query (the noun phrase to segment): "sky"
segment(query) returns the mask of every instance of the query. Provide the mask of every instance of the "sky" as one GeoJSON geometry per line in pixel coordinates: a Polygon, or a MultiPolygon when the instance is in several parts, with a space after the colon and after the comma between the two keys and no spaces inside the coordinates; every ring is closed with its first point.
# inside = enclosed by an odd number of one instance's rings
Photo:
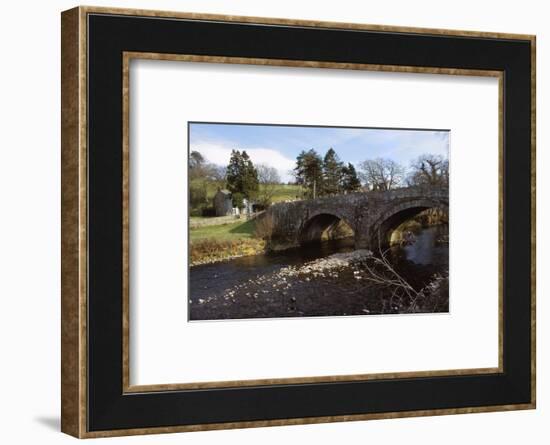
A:
{"type": "Polygon", "coordinates": [[[436,154],[448,158],[450,132],[445,130],[418,130],[300,126],[258,125],[203,123],[189,123],[189,151],[198,151],[211,163],[227,166],[232,149],[246,150],[254,164],[265,164],[277,169],[283,182],[287,182],[293,179],[292,170],[295,166],[296,156],[303,150],[315,149],[322,157],[331,146],[344,163],[351,162],[357,169],[362,161],[379,157],[392,159],[408,168],[412,160],[425,153],[436,154]]]}

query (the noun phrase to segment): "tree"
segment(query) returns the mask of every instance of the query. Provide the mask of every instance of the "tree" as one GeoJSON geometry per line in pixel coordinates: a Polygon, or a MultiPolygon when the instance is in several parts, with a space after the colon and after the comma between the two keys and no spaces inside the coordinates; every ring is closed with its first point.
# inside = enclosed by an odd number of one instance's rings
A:
{"type": "Polygon", "coordinates": [[[342,182],[341,187],[344,192],[351,192],[359,190],[361,186],[361,183],[357,175],[355,167],[350,163],[342,168],[342,182]]]}
{"type": "Polygon", "coordinates": [[[233,193],[239,193],[248,199],[254,199],[258,191],[259,185],[258,174],[253,164],[246,151],[232,150],[229,163],[226,170],[226,174],[227,188],[233,193]]]}
{"type": "Polygon", "coordinates": [[[265,164],[260,164],[255,167],[258,173],[258,178],[260,185],[259,194],[258,196],[260,204],[266,207],[270,205],[274,195],[276,191],[277,186],[281,181],[280,177],[276,169],[265,164]]]}
{"type": "Polygon", "coordinates": [[[372,190],[380,190],[384,191],[393,189],[399,187],[404,179],[405,175],[405,169],[395,161],[385,158],[378,158],[374,159],[366,160],[359,165],[361,170],[361,177],[367,187],[372,190]]]}
{"type": "Polygon", "coordinates": [[[207,194],[206,185],[204,181],[192,180],[189,186],[189,201],[191,209],[197,209],[203,207],[207,202],[207,194]]]}
{"type": "Polygon", "coordinates": [[[205,171],[206,169],[206,161],[202,154],[197,151],[191,151],[189,158],[189,181],[190,185],[189,190],[189,202],[192,209],[199,209],[207,203],[207,184],[205,171]]]}
{"type": "Polygon", "coordinates": [[[408,184],[412,186],[424,185],[435,186],[448,186],[449,180],[449,166],[448,161],[449,160],[440,155],[424,154],[415,159],[411,164],[411,170],[407,179],[408,184]]]}
{"type": "Polygon", "coordinates": [[[256,198],[258,193],[259,188],[259,184],[258,173],[250,158],[244,149],[242,153],[243,165],[244,168],[242,176],[242,188],[241,192],[244,194],[247,199],[252,200],[256,198]]]}
{"type": "Polygon", "coordinates": [[[326,153],[323,162],[323,194],[328,195],[338,194],[341,190],[342,174],[343,165],[333,148],[330,148],[326,153]]]}
{"type": "Polygon", "coordinates": [[[229,163],[226,169],[226,175],[227,189],[233,193],[242,192],[242,175],[244,171],[244,163],[240,151],[236,150],[232,150],[231,153],[229,163]]]}
{"type": "Polygon", "coordinates": [[[226,167],[218,165],[210,164],[209,172],[208,177],[209,181],[212,182],[215,188],[226,188],[226,167]]]}
{"type": "Polygon", "coordinates": [[[236,193],[232,193],[232,201],[233,207],[238,207],[236,208],[242,209],[244,206],[244,201],[245,197],[243,193],[239,192],[234,192],[236,193]]]}
{"type": "Polygon", "coordinates": [[[307,196],[311,198],[316,198],[322,190],[323,180],[323,161],[319,154],[313,149],[308,150],[310,151],[302,151],[297,157],[296,162],[296,166],[294,170],[294,174],[296,178],[296,182],[306,188],[307,196]]]}
{"type": "Polygon", "coordinates": [[[205,163],[205,159],[201,153],[197,151],[191,151],[190,155],[189,156],[189,168],[192,170],[196,170],[202,167],[205,163]]]}

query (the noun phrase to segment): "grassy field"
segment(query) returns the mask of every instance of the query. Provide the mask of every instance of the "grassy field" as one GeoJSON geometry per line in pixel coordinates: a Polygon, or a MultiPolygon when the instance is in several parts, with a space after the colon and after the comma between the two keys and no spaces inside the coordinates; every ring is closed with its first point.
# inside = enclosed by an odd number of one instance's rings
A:
{"type": "Polygon", "coordinates": [[[250,220],[248,221],[244,220],[232,224],[216,225],[202,227],[190,230],[190,238],[191,242],[209,239],[224,240],[233,240],[253,238],[254,236],[255,220],[250,220]]]}
{"type": "MultiPolygon", "coordinates": [[[[302,190],[302,186],[297,185],[278,184],[280,185],[276,185],[273,202],[278,202],[287,200],[292,199],[296,199],[297,196],[301,198],[302,190]]],[[[217,191],[217,185],[210,183],[207,186],[207,200],[211,203],[213,198],[217,191]]],[[[264,185],[260,185],[260,192],[263,186],[264,185]]]]}
{"type": "Polygon", "coordinates": [[[301,198],[303,190],[301,186],[297,185],[290,185],[282,184],[276,186],[275,193],[273,197],[273,202],[278,202],[288,200],[292,200],[297,198],[301,198]]]}
{"type": "Polygon", "coordinates": [[[194,265],[208,263],[222,260],[234,257],[251,255],[262,253],[265,248],[265,242],[261,239],[255,237],[255,220],[244,220],[229,224],[208,226],[192,229],[190,231],[190,248],[191,264],[194,265]]]}
{"type": "MultiPolygon", "coordinates": [[[[244,219],[229,223],[190,228],[189,232],[191,245],[191,258],[192,264],[199,264],[212,262],[238,256],[251,255],[263,252],[265,248],[265,240],[255,237],[255,220],[248,220],[244,219]]],[[[281,185],[276,186],[272,200],[273,203],[289,200],[293,200],[301,196],[302,188],[296,185],[281,185]]],[[[207,198],[210,203],[217,190],[216,186],[209,186],[207,190],[207,198]]],[[[208,218],[192,216],[192,221],[198,221],[208,218]]]]}
{"type": "MultiPolygon", "coordinates": [[[[249,221],[243,220],[231,224],[215,225],[190,229],[190,241],[196,241],[210,239],[222,241],[244,239],[249,239],[254,237],[254,220],[249,221]]],[[[297,199],[295,198],[301,195],[302,190],[300,186],[296,185],[290,185],[282,184],[276,186],[273,197],[273,202],[278,202],[297,199]]],[[[213,186],[208,188],[208,200],[211,201],[213,196],[216,192],[216,188],[213,186]]],[[[206,217],[196,217],[194,216],[190,218],[195,221],[208,218],[206,217]]]]}

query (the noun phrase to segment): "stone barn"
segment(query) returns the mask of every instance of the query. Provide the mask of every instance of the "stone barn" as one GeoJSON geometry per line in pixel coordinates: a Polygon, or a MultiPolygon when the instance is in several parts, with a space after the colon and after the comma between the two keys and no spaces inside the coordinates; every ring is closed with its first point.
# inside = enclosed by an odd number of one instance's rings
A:
{"type": "Polygon", "coordinates": [[[231,215],[233,206],[232,201],[232,195],[230,191],[226,189],[218,189],[213,199],[213,202],[216,216],[222,216],[231,215]]]}

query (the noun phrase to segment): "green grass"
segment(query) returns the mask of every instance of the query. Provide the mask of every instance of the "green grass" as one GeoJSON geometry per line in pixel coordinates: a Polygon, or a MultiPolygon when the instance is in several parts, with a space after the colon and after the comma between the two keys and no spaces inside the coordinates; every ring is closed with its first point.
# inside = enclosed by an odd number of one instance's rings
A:
{"type": "MultiPolygon", "coordinates": [[[[273,198],[273,202],[278,202],[287,200],[292,199],[296,199],[297,196],[301,198],[303,191],[302,187],[298,185],[293,185],[281,184],[276,186],[273,198]]],[[[212,183],[207,183],[207,200],[210,204],[213,198],[217,191],[217,185],[212,183]]],[[[260,185],[260,190],[264,186],[260,185]]]]}
{"type": "MultiPolygon", "coordinates": [[[[252,255],[265,251],[265,241],[255,237],[255,220],[248,220],[242,219],[234,223],[206,226],[190,229],[191,253],[192,264],[200,264],[206,262],[217,261],[235,256],[252,255]]],[[[273,202],[278,202],[288,200],[293,200],[300,196],[302,191],[300,186],[292,185],[278,185],[274,191],[273,202]]],[[[209,202],[211,202],[217,188],[209,185],[207,192],[209,202]]],[[[190,217],[196,221],[208,218],[202,217],[190,217]]]]}
{"type": "Polygon", "coordinates": [[[292,185],[280,184],[282,185],[277,185],[274,194],[272,201],[277,202],[296,199],[296,197],[301,197],[303,190],[301,186],[297,185],[292,185]]]}
{"type": "Polygon", "coordinates": [[[254,237],[255,222],[253,219],[248,221],[241,221],[231,224],[207,226],[190,230],[190,239],[192,242],[206,239],[227,240],[249,239],[254,237]]]}
{"type": "MultiPolygon", "coordinates": [[[[273,192],[272,203],[274,203],[289,200],[301,199],[305,190],[301,186],[297,185],[277,184],[273,192]]],[[[198,207],[190,209],[192,217],[200,217],[202,207],[213,207],[213,199],[216,193],[217,193],[218,185],[214,183],[208,182],[206,184],[206,199],[204,203],[198,207]]],[[[260,196],[261,198],[261,193],[263,185],[260,185],[260,196]]]]}

